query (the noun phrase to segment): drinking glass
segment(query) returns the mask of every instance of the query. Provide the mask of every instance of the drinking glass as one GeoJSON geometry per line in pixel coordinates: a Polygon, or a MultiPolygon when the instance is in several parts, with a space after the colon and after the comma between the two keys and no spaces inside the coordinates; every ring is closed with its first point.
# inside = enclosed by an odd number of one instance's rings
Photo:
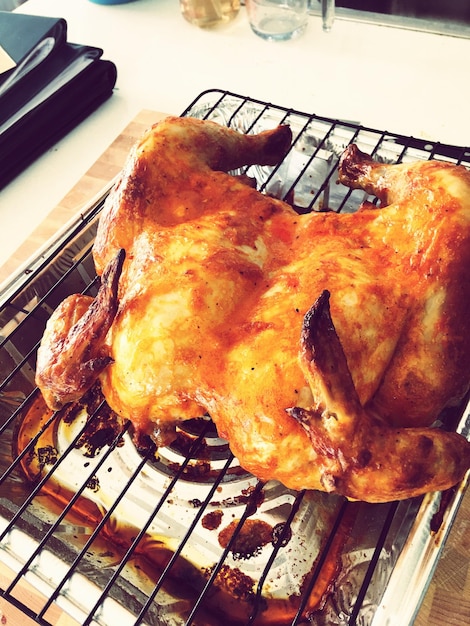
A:
{"type": "Polygon", "coordinates": [[[250,25],[253,32],[264,39],[277,41],[288,40],[299,36],[305,31],[308,21],[308,0],[246,0],[246,9],[250,25]]]}

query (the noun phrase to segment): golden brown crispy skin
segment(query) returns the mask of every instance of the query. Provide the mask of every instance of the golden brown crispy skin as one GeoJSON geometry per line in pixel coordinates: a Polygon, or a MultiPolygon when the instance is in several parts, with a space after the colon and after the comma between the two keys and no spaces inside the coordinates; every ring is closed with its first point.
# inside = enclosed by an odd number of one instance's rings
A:
{"type": "MultiPolygon", "coordinates": [[[[297,215],[289,205],[266,196],[219,170],[237,168],[241,163],[274,162],[283,156],[291,135],[284,126],[259,136],[244,136],[210,122],[170,117],[150,130],[134,148],[119,183],[109,197],[100,222],[93,255],[100,274],[121,248],[127,253],[119,284],[119,307],[104,342],[112,362],[100,374],[101,387],[110,406],[140,429],[161,439],[170,424],[208,412],[244,467],[264,480],[277,479],[289,487],[327,490],[369,501],[393,500],[453,485],[462,477],[470,463],[468,442],[462,437],[426,428],[446,406],[460,399],[468,388],[470,376],[470,336],[466,314],[469,302],[470,175],[465,169],[436,162],[389,166],[376,163],[352,147],[341,160],[340,177],[349,186],[361,186],[381,197],[383,208],[364,208],[355,214],[328,213],[297,215]],[[307,331],[313,305],[326,289],[330,292],[329,307],[335,333],[307,331]],[[335,359],[317,360],[308,356],[329,346],[335,359]],[[334,412],[339,417],[335,429],[330,418],[334,412]]],[[[53,342],[68,331],[59,328],[53,342]]]]}
{"type": "Polygon", "coordinates": [[[49,320],[37,354],[36,375],[36,382],[40,389],[50,409],[59,410],[64,404],[78,400],[96,381],[100,373],[110,362],[109,350],[104,344],[106,336],[113,321],[117,308],[117,287],[125,254],[122,249],[109,264],[102,277],[101,285],[97,295],[94,299],[89,296],[76,294],[65,299],[54,312],[49,320]]]}
{"type": "Polygon", "coordinates": [[[429,424],[441,409],[459,401],[468,389],[470,365],[470,338],[467,322],[470,298],[470,172],[464,167],[434,160],[423,162],[390,166],[375,162],[352,145],[343,155],[340,167],[340,181],[353,188],[361,188],[381,199],[382,209],[376,214],[371,226],[374,246],[383,246],[392,261],[390,269],[383,277],[398,284],[401,293],[407,300],[406,322],[397,340],[393,356],[368,406],[388,422],[404,426],[429,424]]]}

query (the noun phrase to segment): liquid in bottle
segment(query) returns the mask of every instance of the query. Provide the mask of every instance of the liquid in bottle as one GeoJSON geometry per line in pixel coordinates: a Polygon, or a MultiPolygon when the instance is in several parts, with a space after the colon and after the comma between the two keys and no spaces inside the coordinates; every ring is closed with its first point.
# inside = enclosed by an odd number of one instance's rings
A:
{"type": "Polygon", "coordinates": [[[230,21],[236,17],[240,8],[240,0],[180,0],[181,12],[187,21],[202,28],[209,28],[224,24],[230,21]]]}

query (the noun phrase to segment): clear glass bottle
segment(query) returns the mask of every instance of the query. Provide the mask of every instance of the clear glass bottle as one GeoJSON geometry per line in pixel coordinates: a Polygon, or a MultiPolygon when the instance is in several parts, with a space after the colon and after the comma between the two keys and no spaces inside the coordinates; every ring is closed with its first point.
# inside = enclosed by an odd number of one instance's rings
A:
{"type": "Polygon", "coordinates": [[[211,28],[229,22],[238,15],[240,7],[240,0],[180,0],[181,12],[187,21],[202,28],[211,28]]]}

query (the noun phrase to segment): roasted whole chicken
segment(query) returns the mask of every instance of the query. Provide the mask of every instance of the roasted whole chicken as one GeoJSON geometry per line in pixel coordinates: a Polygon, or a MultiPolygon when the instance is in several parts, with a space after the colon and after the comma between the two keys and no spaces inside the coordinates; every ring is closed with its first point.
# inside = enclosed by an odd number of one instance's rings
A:
{"type": "Polygon", "coordinates": [[[351,144],[339,163],[339,181],[353,188],[362,188],[379,199],[379,204],[365,204],[354,214],[319,212],[300,215],[288,204],[258,192],[245,176],[235,177],[225,172],[249,164],[274,164],[282,159],[291,145],[291,130],[285,125],[250,137],[208,121],[170,117],[151,128],[135,146],[118,182],[106,201],[94,246],[94,260],[102,285],[96,298],[74,295],[65,300],[50,318],[38,354],[36,380],[50,409],[75,401],[98,380],[110,408],[133,423],[136,433],[148,433],[159,446],[172,441],[176,422],[208,413],[244,468],[264,480],[276,479],[292,489],[317,489],[371,502],[396,500],[450,487],[461,479],[470,466],[470,445],[463,436],[431,427],[442,410],[459,402],[469,390],[470,370],[470,174],[464,167],[436,161],[391,165],[377,163],[351,144]]]}

